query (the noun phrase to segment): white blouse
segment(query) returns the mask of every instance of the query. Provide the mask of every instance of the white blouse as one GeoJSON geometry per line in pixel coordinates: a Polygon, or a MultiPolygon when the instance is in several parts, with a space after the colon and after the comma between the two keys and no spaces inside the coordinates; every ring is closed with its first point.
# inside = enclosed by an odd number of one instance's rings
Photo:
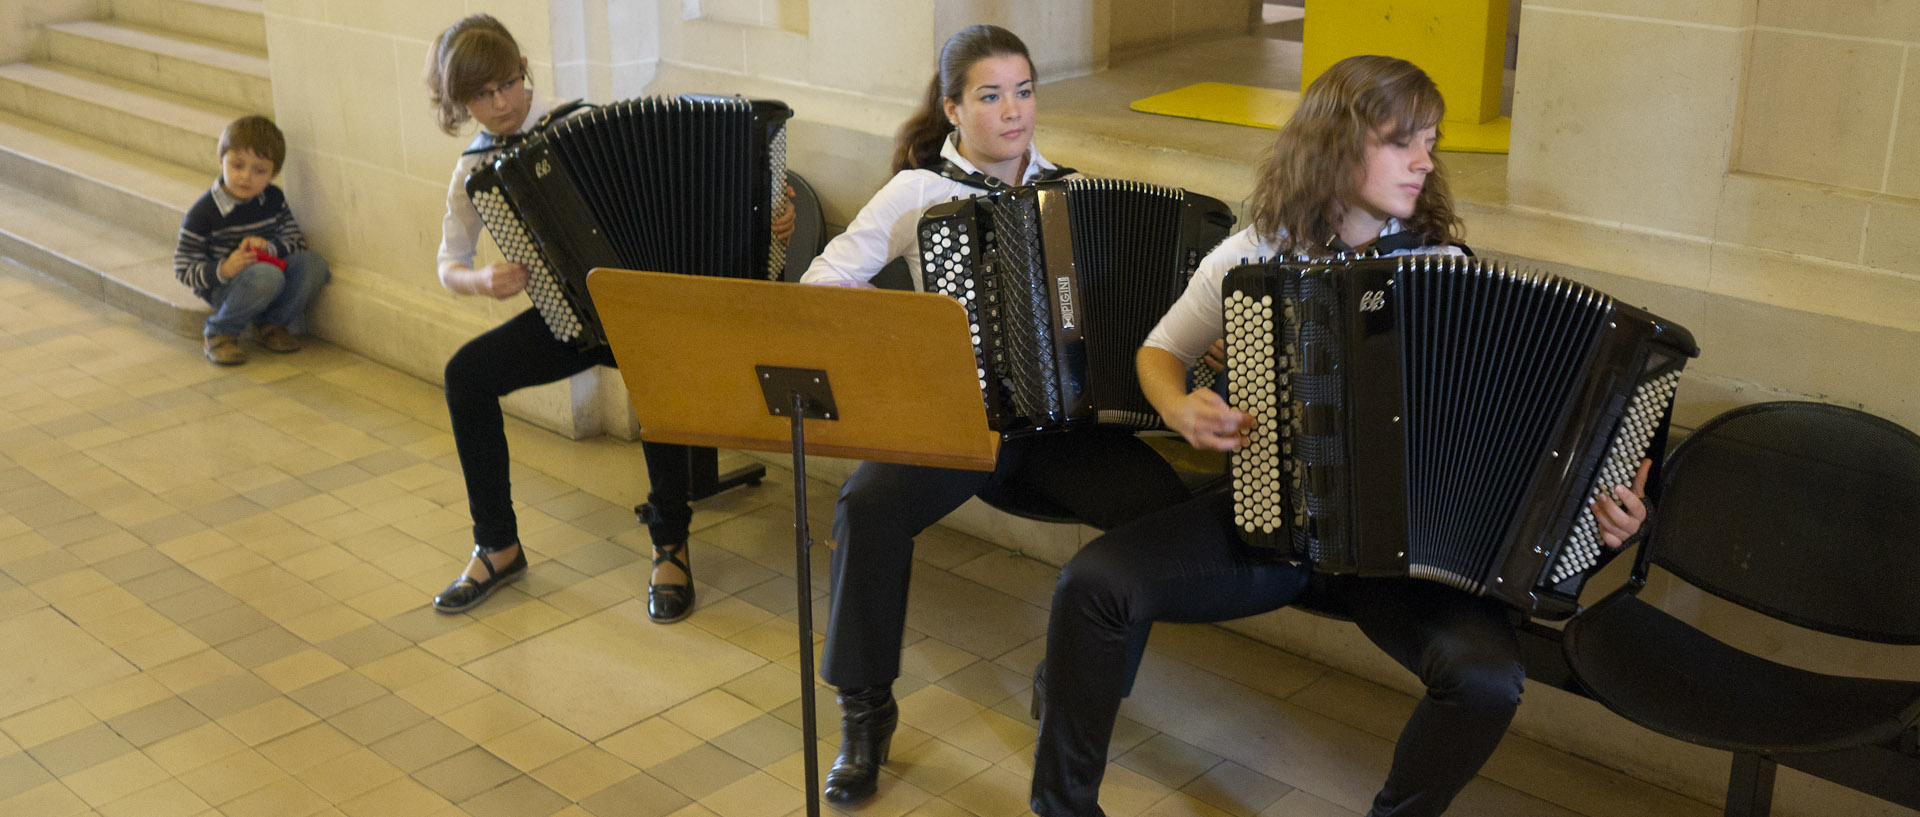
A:
{"type": "MultiPolygon", "coordinates": [[[[929,169],[913,169],[897,172],[863,207],[842,234],[833,239],[811,263],[802,278],[801,283],[864,287],[891,259],[905,257],[915,289],[922,288],[916,230],[919,218],[928,207],[954,199],[973,197],[988,191],[984,188],[950,179],[929,169]]],[[[1022,185],[1056,166],[1044,159],[1036,146],[1030,145],[1022,185]]],[[[979,169],[960,155],[950,133],[940,155],[971,174],[979,169]]]]}
{"type": "MultiPolygon", "coordinates": [[[[1258,237],[1249,227],[1230,235],[1205,256],[1185,291],[1148,336],[1144,345],[1161,349],[1173,354],[1189,366],[1193,365],[1215,341],[1224,336],[1222,289],[1224,277],[1231,269],[1244,264],[1274,259],[1279,255],[1274,246],[1258,237]]],[[[1451,245],[1412,248],[1388,253],[1385,257],[1420,254],[1465,255],[1464,250],[1451,245]]],[[[1405,229],[1397,219],[1390,219],[1378,235],[1385,236],[1401,232],[1405,229]]]]}

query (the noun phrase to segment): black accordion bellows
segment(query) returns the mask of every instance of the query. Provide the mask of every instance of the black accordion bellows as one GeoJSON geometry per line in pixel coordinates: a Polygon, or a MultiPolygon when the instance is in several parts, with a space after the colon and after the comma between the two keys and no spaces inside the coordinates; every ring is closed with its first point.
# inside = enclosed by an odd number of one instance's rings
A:
{"type": "Polygon", "coordinates": [[[1223,288],[1231,404],[1251,414],[1258,424],[1232,462],[1236,523],[1249,544],[1285,549],[1323,571],[1376,576],[1411,575],[1494,597],[1544,618],[1570,615],[1602,549],[1590,505],[1615,485],[1631,484],[1637,465],[1667,423],[1680,370],[1698,351],[1687,330],[1572,281],[1463,257],[1415,255],[1313,264],[1278,263],[1242,266],[1229,273],[1223,288]]]}
{"type": "Polygon", "coordinates": [[[1133,356],[1165,311],[1179,298],[1200,260],[1233,226],[1232,212],[1218,200],[1172,188],[1122,180],[1072,179],[998,191],[929,208],[918,225],[924,290],[959,298],[968,311],[990,427],[1007,432],[1093,421],[1148,429],[1161,423],[1140,391],[1133,356]]]}
{"type": "Polygon", "coordinates": [[[785,246],[771,236],[771,222],[784,206],[787,106],[781,102],[691,95],[626,100],[560,120],[474,169],[465,185],[486,227],[507,259],[529,267],[528,294],[557,339],[587,345],[606,343],[586,287],[586,273],[599,266],[721,277],[778,277],[785,265],[785,246]]]}

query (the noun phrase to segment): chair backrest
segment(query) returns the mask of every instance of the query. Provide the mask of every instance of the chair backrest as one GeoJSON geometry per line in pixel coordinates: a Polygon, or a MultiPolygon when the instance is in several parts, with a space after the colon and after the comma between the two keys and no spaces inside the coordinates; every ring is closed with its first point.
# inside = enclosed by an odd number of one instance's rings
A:
{"type": "Polygon", "coordinates": [[[819,254],[826,241],[823,211],[816,192],[801,176],[789,169],[785,183],[794,190],[793,203],[795,210],[794,230],[789,241],[783,278],[786,282],[797,282],[815,257],[819,254]]]}
{"type": "Polygon", "coordinates": [[[891,259],[869,282],[877,288],[910,291],[916,290],[916,285],[912,278],[912,273],[906,258],[902,256],[891,259]]]}
{"type": "MultiPolygon", "coordinates": [[[[789,243],[787,260],[782,279],[789,282],[799,282],[808,267],[824,248],[827,238],[822,205],[814,188],[795,172],[788,170],[787,183],[794,191],[793,201],[796,213],[794,231],[789,243]]],[[[905,258],[895,258],[878,272],[870,282],[877,288],[910,291],[915,289],[905,258]]]]}
{"type": "Polygon", "coordinates": [[[1667,463],[1650,543],[1651,562],[1722,598],[1805,628],[1883,643],[1920,645],[1920,436],[1886,420],[1855,410],[1815,403],[1781,402],[1751,405],[1717,416],[1688,437],[1667,463]]]}

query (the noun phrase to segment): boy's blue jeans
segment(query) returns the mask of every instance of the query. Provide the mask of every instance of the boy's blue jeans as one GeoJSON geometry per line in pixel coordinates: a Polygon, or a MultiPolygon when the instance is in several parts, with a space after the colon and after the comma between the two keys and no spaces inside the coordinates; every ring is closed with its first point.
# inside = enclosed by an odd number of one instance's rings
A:
{"type": "Polygon", "coordinates": [[[204,335],[241,335],[252,324],[291,325],[301,318],[309,301],[330,278],[329,266],[324,258],[312,250],[300,250],[288,257],[285,272],[263,261],[250,264],[234,277],[216,288],[209,297],[213,312],[206,322],[204,335]]]}

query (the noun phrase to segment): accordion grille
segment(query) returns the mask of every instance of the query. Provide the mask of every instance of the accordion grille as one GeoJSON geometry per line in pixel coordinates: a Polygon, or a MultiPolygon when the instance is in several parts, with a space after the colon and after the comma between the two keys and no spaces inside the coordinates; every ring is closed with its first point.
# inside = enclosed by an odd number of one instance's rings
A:
{"type": "Polygon", "coordinates": [[[1301,522],[1291,532],[1296,547],[1316,563],[1347,569],[1356,562],[1355,547],[1345,515],[1338,512],[1350,499],[1344,429],[1347,368],[1344,349],[1336,339],[1345,333],[1345,311],[1332,306],[1338,302],[1338,292],[1326,276],[1304,276],[1285,287],[1288,297],[1283,304],[1283,339],[1294,367],[1291,379],[1292,420],[1289,426],[1297,474],[1292,497],[1301,522]]]}
{"type": "Polygon", "coordinates": [[[1003,196],[994,206],[996,240],[990,249],[988,263],[991,274],[1000,280],[1000,297],[1005,316],[1003,338],[1008,359],[1007,372],[1013,406],[1020,415],[1037,420],[1046,418],[1061,401],[1059,384],[1054,374],[1057,370],[1056,347],[1051,343],[1052,291],[1041,253],[1038,203],[1033,195],[1003,196]]]}

